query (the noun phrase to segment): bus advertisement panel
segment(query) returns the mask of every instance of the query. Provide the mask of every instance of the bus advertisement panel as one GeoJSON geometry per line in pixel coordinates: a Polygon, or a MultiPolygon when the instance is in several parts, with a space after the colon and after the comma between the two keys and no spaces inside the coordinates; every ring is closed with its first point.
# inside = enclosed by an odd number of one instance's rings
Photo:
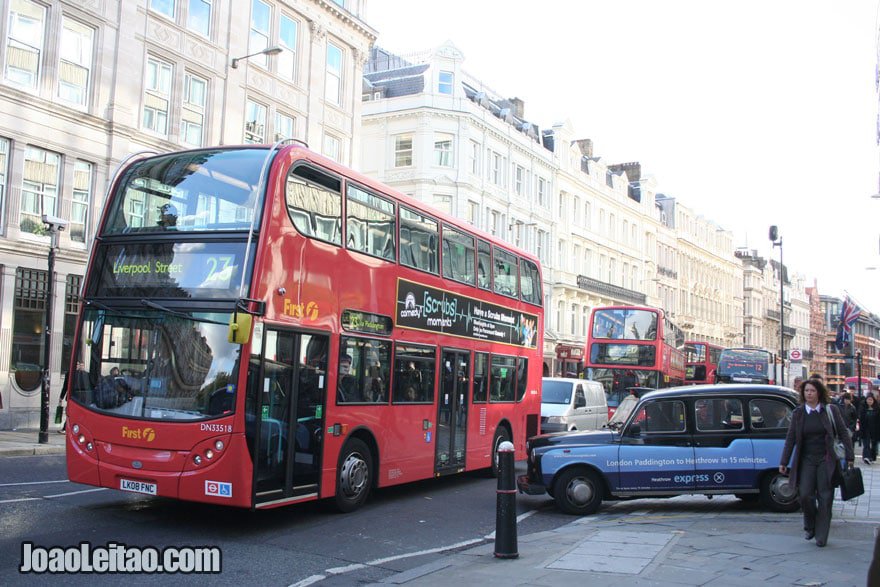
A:
{"type": "Polygon", "coordinates": [[[685,381],[689,384],[714,384],[719,359],[723,347],[714,344],[701,341],[686,341],[684,346],[685,362],[685,381]]]}
{"type": "Polygon", "coordinates": [[[717,372],[717,383],[742,383],[775,384],[774,367],[774,355],[768,350],[747,348],[729,348],[722,351],[719,360],[717,372]]]}
{"type": "Polygon", "coordinates": [[[144,494],[250,508],[265,508],[321,498],[332,499],[339,510],[350,511],[363,504],[372,489],[474,469],[497,469],[497,450],[502,441],[513,441],[517,458],[524,458],[527,437],[539,433],[543,299],[540,266],[535,257],[295,144],[208,148],[135,159],[113,180],[88,267],[71,362],[79,371],[71,380],[67,449],[68,475],[75,482],[144,494]]]}
{"type": "Polygon", "coordinates": [[[684,342],[683,332],[667,318],[661,309],[631,306],[596,307],[591,314],[587,342],[585,366],[588,378],[602,383],[608,398],[609,410],[617,405],[626,394],[636,392],[638,388],[658,389],[682,384],[685,376],[684,355],[680,349],[684,342]]]}

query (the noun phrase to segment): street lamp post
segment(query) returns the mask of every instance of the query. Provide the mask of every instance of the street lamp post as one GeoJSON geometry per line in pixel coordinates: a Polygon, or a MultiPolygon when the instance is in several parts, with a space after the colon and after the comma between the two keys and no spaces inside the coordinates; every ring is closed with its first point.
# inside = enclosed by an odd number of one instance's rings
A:
{"type": "Polygon", "coordinates": [[[784,383],[785,363],[784,326],[784,277],[782,240],[776,225],[772,225],[769,230],[769,238],[773,244],[773,247],[779,247],[780,255],[779,269],[780,289],[780,306],[779,310],[780,318],[780,375],[778,383],[784,383]]]}
{"type": "Polygon", "coordinates": [[[268,47],[260,51],[240,57],[231,59],[230,67],[237,70],[239,62],[250,58],[259,55],[277,55],[283,51],[282,47],[277,45],[268,47]]]}
{"type": "Polygon", "coordinates": [[[45,315],[45,325],[43,331],[43,359],[41,383],[41,402],[40,425],[38,440],[39,444],[47,444],[49,439],[48,432],[50,406],[50,382],[51,332],[53,320],[53,305],[55,273],[54,269],[58,234],[65,229],[68,223],[64,220],[44,213],[42,220],[50,232],[50,246],[48,256],[48,282],[46,292],[45,315]]]}

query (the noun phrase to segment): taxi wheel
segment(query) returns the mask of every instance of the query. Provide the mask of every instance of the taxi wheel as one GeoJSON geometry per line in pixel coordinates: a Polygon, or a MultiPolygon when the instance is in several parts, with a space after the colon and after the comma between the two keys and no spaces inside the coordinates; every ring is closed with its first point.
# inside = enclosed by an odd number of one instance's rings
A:
{"type": "Polygon", "coordinates": [[[344,513],[353,512],[367,500],[372,484],[373,469],[372,456],[366,444],[357,438],[352,438],[345,445],[340,454],[335,496],[334,497],[336,509],[344,513]]]}
{"type": "Polygon", "coordinates": [[[557,505],[563,512],[575,515],[588,515],[596,512],[601,504],[604,491],[604,485],[600,477],[593,471],[581,468],[571,468],[564,471],[556,481],[554,487],[554,498],[557,505]]]}
{"type": "Polygon", "coordinates": [[[764,506],[773,511],[782,512],[792,512],[797,510],[799,506],[797,487],[792,486],[789,482],[789,477],[781,475],[776,471],[770,471],[763,477],[760,497],[764,506]]]}

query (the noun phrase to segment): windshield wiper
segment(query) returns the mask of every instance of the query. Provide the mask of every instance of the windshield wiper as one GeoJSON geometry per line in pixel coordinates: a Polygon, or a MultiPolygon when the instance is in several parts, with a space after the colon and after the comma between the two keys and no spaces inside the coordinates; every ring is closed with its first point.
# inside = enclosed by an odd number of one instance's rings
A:
{"type": "Polygon", "coordinates": [[[227,323],[203,318],[198,318],[192,315],[177,311],[166,307],[146,299],[141,299],[140,302],[145,306],[182,319],[203,323],[209,323],[223,326],[227,326],[227,323]]]}

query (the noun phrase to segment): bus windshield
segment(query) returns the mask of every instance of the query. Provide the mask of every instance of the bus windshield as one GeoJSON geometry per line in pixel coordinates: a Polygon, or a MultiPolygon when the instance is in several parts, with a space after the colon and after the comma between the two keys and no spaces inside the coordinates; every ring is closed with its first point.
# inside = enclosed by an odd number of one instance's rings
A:
{"type": "Polygon", "coordinates": [[[203,150],[150,158],[132,164],[120,181],[118,194],[110,209],[103,234],[136,233],[152,233],[170,231],[184,231],[195,232],[249,229],[253,220],[255,226],[259,224],[259,213],[262,195],[256,193],[262,165],[269,151],[264,148],[203,150]]]}
{"type": "Polygon", "coordinates": [[[767,351],[755,349],[725,349],[720,356],[718,367],[718,378],[726,382],[767,382],[771,379],[770,371],[771,355],[767,351]]]}
{"type": "Polygon", "coordinates": [[[197,420],[231,414],[235,408],[236,387],[234,383],[238,368],[240,346],[227,342],[228,314],[204,314],[175,311],[130,311],[122,314],[102,309],[87,308],[83,313],[83,345],[79,350],[71,391],[74,400],[95,411],[136,418],[166,420],[197,420]]]}
{"type": "Polygon", "coordinates": [[[657,335],[657,328],[658,314],[654,311],[626,309],[609,309],[605,310],[596,310],[593,317],[592,338],[628,340],[655,340],[657,335]]]}

